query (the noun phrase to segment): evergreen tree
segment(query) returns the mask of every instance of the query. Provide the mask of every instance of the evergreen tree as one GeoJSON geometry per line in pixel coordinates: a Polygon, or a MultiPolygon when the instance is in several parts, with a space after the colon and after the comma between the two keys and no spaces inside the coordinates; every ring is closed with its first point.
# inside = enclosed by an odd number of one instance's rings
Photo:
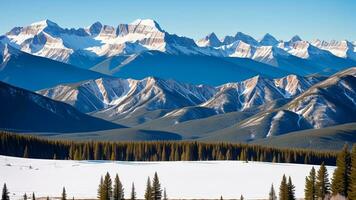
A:
{"type": "Polygon", "coordinates": [[[134,183],[132,183],[131,196],[130,200],[131,199],[132,200],[136,200],[136,193],[134,183]]]}
{"type": "Polygon", "coordinates": [[[109,173],[107,172],[105,176],[102,189],[103,191],[103,198],[100,200],[110,200],[112,196],[112,181],[109,173]]]}
{"type": "Polygon", "coordinates": [[[113,200],[123,200],[124,198],[124,191],[123,186],[119,178],[118,174],[117,173],[114,181],[113,198],[113,200]]]}
{"type": "Polygon", "coordinates": [[[103,177],[101,176],[100,182],[98,188],[98,195],[97,196],[99,200],[101,200],[103,195],[103,183],[104,185],[103,181],[103,177]]]}
{"type": "Polygon", "coordinates": [[[279,190],[279,200],[288,200],[289,195],[288,192],[288,187],[287,180],[285,175],[283,175],[279,190]]]}
{"type": "Polygon", "coordinates": [[[223,200],[223,197],[221,195],[220,200],[223,200]]]}
{"type": "Polygon", "coordinates": [[[9,196],[9,192],[5,183],[3,186],[2,195],[2,196],[1,200],[10,200],[9,196]]]}
{"type": "Polygon", "coordinates": [[[67,198],[65,187],[63,187],[61,200],[66,200],[67,198]]]}
{"type": "Polygon", "coordinates": [[[33,191],[32,196],[32,200],[35,200],[36,199],[35,194],[33,191]]]}
{"type": "Polygon", "coordinates": [[[147,182],[145,193],[144,197],[145,199],[146,200],[152,200],[152,188],[151,184],[150,177],[148,177],[147,182]]]}
{"type": "Polygon", "coordinates": [[[333,175],[332,182],[331,190],[333,195],[339,194],[343,196],[347,197],[348,191],[349,178],[348,176],[349,172],[350,160],[350,154],[348,150],[348,145],[345,145],[340,153],[338,154],[336,162],[336,168],[333,175]]]}
{"type": "Polygon", "coordinates": [[[275,190],[273,185],[272,183],[271,188],[269,194],[269,200],[277,200],[277,198],[275,190]]]}
{"type": "Polygon", "coordinates": [[[316,179],[315,170],[313,166],[309,174],[310,175],[306,177],[305,182],[305,200],[316,200],[316,179]]]}
{"type": "Polygon", "coordinates": [[[244,200],[244,198],[242,194],[240,197],[240,200],[244,200]]]}
{"type": "Polygon", "coordinates": [[[317,199],[321,199],[322,200],[324,199],[326,195],[330,193],[330,181],[329,183],[328,173],[323,161],[317,173],[316,182],[316,193],[317,199]]]}
{"type": "Polygon", "coordinates": [[[46,200],[49,200],[49,196],[48,197],[47,195],[46,200]]]}
{"type": "Polygon", "coordinates": [[[27,200],[27,196],[26,192],[23,196],[23,199],[26,200],[27,200]]]}
{"type": "Polygon", "coordinates": [[[356,144],[354,144],[352,149],[351,158],[350,178],[350,182],[348,188],[348,198],[351,200],[356,200],[356,144]]]}
{"type": "Polygon", "coordinates": [[[167,193],[166,192],[166,188],[164,188],[163,199],[164,200],[168,200],[167,193]]]}
{"type": "Polygon", "coordinates": [[[152,184],[152,199],[155,200],[161,200],[162,196],[162,192],[161,187],[157,173],[158,172],[155,172],[152,184]]]}
{"type": "Polygon", "coordinates": [[[287,183],[288,189],[288,200],[296,200],[295,193],[295,187],[292,182],[291,178],[289,175],[288,185],[287,183]]]}
{"type": "Polygon", "coordinates": [[[104,178],[104,181],[102,177],[101,178],[98,190],[98,196],[99,200],[110,200],[112,197],[112,183],[111,178],[109,173],[107,172],[104,178]]]}

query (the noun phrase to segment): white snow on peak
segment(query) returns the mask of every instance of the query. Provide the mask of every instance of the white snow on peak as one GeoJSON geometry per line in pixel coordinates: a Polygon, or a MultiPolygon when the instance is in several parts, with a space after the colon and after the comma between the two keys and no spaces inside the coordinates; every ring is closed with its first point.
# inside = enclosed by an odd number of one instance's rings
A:
{"type": "Polygon", "coordinates": [[[50,20],[46,19],[47,20],[43,20],[36,22],[32,23],[31,26],[58,26],[56,23],[50,20]]]}
{"type": "Polygon", "coordinates": [[[134,20],[131,24],[130,22],[130,25],[141,25],[153,27],[157,27],[158,25],[158,23],[152,19],[138,19],[134,20]]]}

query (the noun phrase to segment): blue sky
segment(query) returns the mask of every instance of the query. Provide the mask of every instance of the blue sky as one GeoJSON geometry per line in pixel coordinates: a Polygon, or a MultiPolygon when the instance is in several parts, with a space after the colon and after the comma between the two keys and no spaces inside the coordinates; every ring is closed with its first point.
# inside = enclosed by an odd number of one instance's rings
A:
{"type": "Polygon", "coordinates": [[[0,23],[0,34],[5,33],[15,26],[23,26],[44,19],[49,19],[56,22],[63,27],[85,27],[96,21],[115,26],[120,23],[128,23],[138,18],[151,18],[156,20],[165,31],[187,36],[195,39],[200,38],[211,32],[215,32],[220,37],[227,35],[232,35],[239,31],[246,33],[258,39],[268,32],[280,39],[286,40],[297,34],[307,40],[318,38],[327,40],[334,39],[341,39],[356,40],[356,1],[352,0],[248,0],[182,0],[178,1],[166,0],[130,0],[126,1],[116,0],[97,1],[91,0],[36,0],[32,1],[26,0],[5,0],[1,2],[0,23]]]}

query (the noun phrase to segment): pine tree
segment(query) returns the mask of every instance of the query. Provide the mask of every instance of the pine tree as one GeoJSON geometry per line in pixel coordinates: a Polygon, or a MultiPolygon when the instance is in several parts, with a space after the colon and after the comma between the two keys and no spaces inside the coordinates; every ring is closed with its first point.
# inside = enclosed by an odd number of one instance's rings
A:
{"type": "Polygon", "coordinates": [[[348,188],[348,196],[349,200],[356,200],[356,144],[354,144],[352,149],[351,158],[350,178],[350,182],[348,188]]]}
{"type": "Polygon", "coordinates": [[[46,198],[46,200],[49,200],[50,199],[48,195],[46,198]]]}
{"type": "Polygon", "coordinates": [[[63,187],[61,200],[66,200],[67,197],[65,187],[63,187]]]}
{"type": "Polygon", "coordinates": [[[134,183],[132,183],[131,194],[130,200],[131,199],[132,200],[136,200],[136,193],[134,183]]]}
{"type": "Polygon", "coordinates": [[[240,200],[244,200],[244,198],[242,194],[240,197],[240,200]]]}
{"type": "Polygon", "coordinates": [[[117,173],[114,181],[113,198],[113,200],[123,200],[124,198],[124,191],[123,186],[119,178],[118,174],[117,173]]]}
{"type": "Polygon", "coordinates": [[[98,188],[98,195],[97,196],[99,200],[101,200],[103,195],[103,183],[104,185],[103,181],[103,177],[101,176],[100,182],[98,188]]]}
{"type": "Polygon", "coordinates": [[[330,193],[330,184],[328,176],[328,173],[323,161],[317,173],[316,182],[316,191],[317,199],[321,199],[322,200],[324,199],[326,195],[330,193]]]}
{"type": "Polygon", "coordinates": [[[9,196],[9,192],[5,183],[3,186],[2,195],[2,196],[1,200],[10,200],[9,196]]]}
{"type": "Polygon", "coordinates": [[[333,195],[339,194],[343,196],[347,197],[348,191],[349,178],[348,176],[349,172],[350,160],[350,154],[348,150],[348,145],[345,145],[340,153],[338,154],[336,162],[336,168],[333,175],[332,182],[331,190],[333,195]]]}
{"type": "Polygon", "coordinates": [[[223,197],[221,195],[220,200],[223,200],[223,197]]]}
{"type": "Polygon", "coordinates": [[[145,193],[144,197],[145,199],[146,200],[152,200],[152,188],[151,184],[150,177],[148,177],[147,182],[145,193]]]}
{"type": "Polygon", "coordinates": [[[287,186],[288,188],[288,200],[296,200],[295,193],[295,187],[292,182],[290,175],[289,177],[287,186]]]}
{"type": "Polygon", "coordinates": [[[316,183],[315,170],[313,166],[309,174],[310,175],[306,177],[305,182],[305,200],[316,200],[316,183]]]}
{"type": "Polygon", "coordinates": [[[287,180],[285,175],[283,175],[279,190],[279,200],[288,200],[288,189],[287,180]]]}
{"type": "Polygon", "coordinates": [[[27,196],[26,192],[23,196],[23,199],[26,200],[27,200],[27,196]]]}
{"type": "Polygon", "coordinates": [[[166,188],[164,188],[163,199],[164,200],[168,200],[167,193],[166,192],[166,188]]]}
{"type": "Polygon", "coordinates": [[[35,200],[36,199],[35,194],[33,191],[32,196],[32,200],[35,200]]]}
{"type": "Polygon", "coordinates": [[[273,185],[272,183],[271,188],[269,194],[269,200],[277,200],[277,198],[275,190],[273,185]]]}
{"type": "Polygon", "coordinates": [[[157,173],[158,172],[155,172],[152,184],[152,199],[155,200],[161,200],[162,196],[162,192],[161,187],[157,173]]]}
{"type": "Polygon", "coordinates": [[[101,200],[110,200],[112,196],[112,181],[109,173],[107,172],[104,179],[103,185],[102,189],[104,191],[102,192],[103,196],[101,200]]]}

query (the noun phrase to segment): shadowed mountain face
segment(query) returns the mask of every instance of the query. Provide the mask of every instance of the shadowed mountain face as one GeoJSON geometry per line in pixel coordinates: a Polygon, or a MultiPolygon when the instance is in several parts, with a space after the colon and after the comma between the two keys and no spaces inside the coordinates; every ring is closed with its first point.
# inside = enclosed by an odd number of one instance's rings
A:
{"type": "Polygon", "coordinates": [[[0,121],[0,129],[19,132],[46,132],[57,133],[76,132],[93,131],[109,129],[122,128],[123,126],[89,116],[78,111],[70,105],[61,102],[55,101],[32,92],[15,87],[2,82],[0,82],[0,96],[1,101],[0,108],[1,112],[0,121]]]}
{"type": "Polygon", "coordinates": [[[106,77],[105,75],[95,72],[78,68],[70,65],[49,59],[31,55],[18,50],[14,48],[9,45],[3,45],[3,61],[0,65],[0,81],[8,83],[12,85],[31,90],[36,90],[55,86],[62,83],[66,83],[82,81],[84,80],[102,77],[106,77]]]}

